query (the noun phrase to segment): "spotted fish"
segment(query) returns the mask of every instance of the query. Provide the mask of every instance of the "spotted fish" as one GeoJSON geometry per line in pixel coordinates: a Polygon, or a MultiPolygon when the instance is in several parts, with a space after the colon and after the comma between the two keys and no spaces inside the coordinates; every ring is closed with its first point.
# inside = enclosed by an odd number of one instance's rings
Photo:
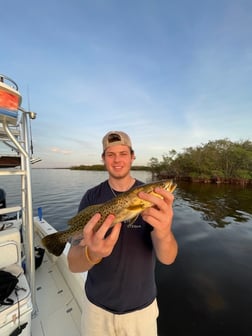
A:
{"type": "Polygon", "coordinates": [[[71,219],[68,221],[69,228],[63,231],[59,231],[55,233],[45,236],[42,240],[43,245],[47,248],[48,251],[58,257],[63,251],[66,243],[71,237],[82,235],[83,228],[87,223],[96,213],[100,213],[101,217],[94,228],[95,231],[97,231],[109,214],[113,214],[115,217],[111,227],[112,227],[117,223],[128,221],[127,222],[132,224],[140,213],[147,208],[151,207],[153,204],[138,197],[139,192],[143,191],[143,192],[163,198],[158,194],[154,192],[155,188],[159,187],[171,192],[175,191],[176,185],[172,180],[162,180],[160,181],[141,185],[131,189],[104,203],[95,205],[89,206],[81,211],[71,219]]]}

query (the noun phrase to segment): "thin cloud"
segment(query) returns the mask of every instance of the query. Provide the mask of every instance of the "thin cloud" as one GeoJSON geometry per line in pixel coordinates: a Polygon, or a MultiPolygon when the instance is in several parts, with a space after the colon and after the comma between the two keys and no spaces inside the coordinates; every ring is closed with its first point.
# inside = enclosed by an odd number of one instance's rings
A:
{"type": "Polygon", "coordinates": [[[57,147],[52,147],[50,150],[51,152],[59,154],[68,155],[72,154],[72,151],[68,150],[61,149],[57,147]]]}

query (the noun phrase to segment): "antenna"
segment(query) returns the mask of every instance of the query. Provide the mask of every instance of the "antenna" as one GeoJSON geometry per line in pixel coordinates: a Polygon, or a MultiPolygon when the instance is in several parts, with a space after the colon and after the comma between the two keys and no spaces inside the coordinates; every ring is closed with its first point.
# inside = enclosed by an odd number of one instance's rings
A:
{"type": "MultiPolygon", "coordinates": [[[[31,120],[29,117],[29,129],[31,142],[30,145],[31,154],[33,155],[33,148],[32,133],[31,124],[31,120]]],[[[28,110],[30,113],[30,96],[29,89],[29,85],[27,85],[27,92],[28,106],[28,110]]]]}

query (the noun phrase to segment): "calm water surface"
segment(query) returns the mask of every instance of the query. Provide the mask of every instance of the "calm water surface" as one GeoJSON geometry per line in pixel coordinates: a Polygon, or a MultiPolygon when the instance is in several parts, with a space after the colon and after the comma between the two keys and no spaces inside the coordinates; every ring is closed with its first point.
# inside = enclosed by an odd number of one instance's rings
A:
{"type": "MultiPolygon", "coordinates": [[[[203,336],[214,335],[219,336],[226,335],[251,336],[252,332],[252,190],[236,186],[203,185],[193,184],[180,184],[175,192],[174,213],[174,222],[173,227],[179,246],[179,253],[175,263],[168,267],[157,263],[156,274],[160,313],[158,321],[159,336],[203,336]]],[[[76,214],[79,202],[85,190],[104,180],[108,175],[104,172],[94,172],[45,169],[32,169],[34,214],[37,212],[37,207],[42,206],[44,218],[56,228],[61,230],[67,226],[67,220],[76,214]]],[[[1,177],[1,188],[6,189],[8,206],[19,204],[20,193],[18,188],[19,182],[19,177],[1,177]]],[[[150,182],[150,175],[145,172],[132,172],[134,176],[146,182],[150,182]]]]}

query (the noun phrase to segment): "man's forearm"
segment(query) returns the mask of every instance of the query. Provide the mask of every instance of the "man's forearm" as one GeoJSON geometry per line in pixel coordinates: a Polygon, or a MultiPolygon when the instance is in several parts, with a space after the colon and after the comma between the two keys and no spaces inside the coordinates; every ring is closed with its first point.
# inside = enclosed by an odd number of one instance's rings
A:
{"type": "Polygon", "coordinates": [[[70,271],[74,273],[83,272],[87,271],[93,267],[95,265],[90,263],[85,254],[85,250],[84,246],[78,245],[74,246],[71,246],[70,250],[69,250],[67,258],[70,271]]]}
{"type": "Polygon", "coordinates": [[[178,250],[178,246],[175,238],[172,232],[171,231],[165,236],[161,238],[156,235],[155,229],[154,229],[151,235],[152,235],[152,240],[157,258],[161,263],[166,264],[168,265],[173,263],[177,255],[178,250]]]}

